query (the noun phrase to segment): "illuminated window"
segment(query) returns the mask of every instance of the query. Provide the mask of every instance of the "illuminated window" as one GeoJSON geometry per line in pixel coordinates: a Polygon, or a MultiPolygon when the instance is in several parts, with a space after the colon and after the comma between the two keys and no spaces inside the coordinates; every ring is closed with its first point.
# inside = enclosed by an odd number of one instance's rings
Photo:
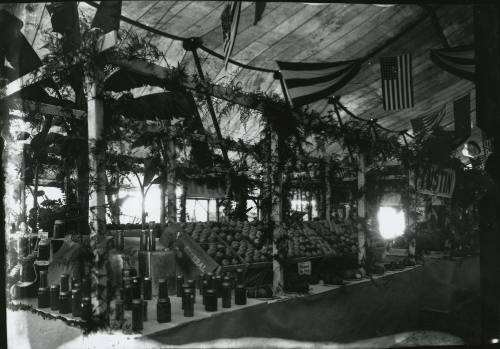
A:
{"type": "Polygon", "coordinates": [[[399,236],[403,235],[405,228],[405,216],[403,210],[399,210],[393,207],[385,206],[387,207],[381,206],[379,210],[377,218],[378,218],[379,228],[380,233],[384,239],[393,239],[399,236]]]}

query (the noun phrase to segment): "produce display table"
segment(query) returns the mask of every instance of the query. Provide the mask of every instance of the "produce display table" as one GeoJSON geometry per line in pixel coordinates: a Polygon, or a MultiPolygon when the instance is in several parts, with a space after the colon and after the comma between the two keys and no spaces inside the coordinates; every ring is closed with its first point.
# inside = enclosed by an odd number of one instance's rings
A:
{"type": "Polygon", "coordinates": [[[479,286],[479,279],[480,275],[479,268],[479,256],[473,256],[451,259],[427,257],[424,256],[423,281],[426,286],[423,290],[422,306],[424,310],[448,313],[460,306],[460,304],[479,296],[480,291],[479,286]]]}

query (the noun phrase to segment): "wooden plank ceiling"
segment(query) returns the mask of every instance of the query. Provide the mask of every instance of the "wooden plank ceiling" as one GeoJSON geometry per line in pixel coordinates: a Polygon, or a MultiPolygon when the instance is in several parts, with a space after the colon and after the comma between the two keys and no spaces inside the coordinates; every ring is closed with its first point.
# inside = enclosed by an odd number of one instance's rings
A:
{"type": "MultiPolygon", "coordinates": [[[[299,62],[330,62],[364,57],[375,49],[384,47],[378,54],[363,64],[360,73],[338,93],[343,104],[355,114],[366,119],[377,118],[383,126],[401,131],[410,128],[410,119],[448,104],[446,122],[452,122],[452,109],[450,105],[454,100],[472,91],[472,107],[475,96],[473,83],[456,77],[434,65],[429,58],[429,49],[444,47],[439,35],[429,16],[392,44],[386,45],[388,41],[421,16],[424,9],[417,5],[405,4],[382,6],[370,4],[348,4],[334,3],[312,4],[300,2],[268,2],[260,23],[253,25],[255,6],[253,2],[243,2],[239,30],[232,57],[239,62],[264,68],[277,69],[276,60],[299,62]],[[382,109],[379,57],[407,53],[412,53],[415,107],[398,112],[386,112],[382,109]]],[[[183,37],[200,36],[207,47],[222,54],[222,35],[220,16],[227,2],[223,1],[124,1],[122,14],[163,31],[183,37]]],[[[246,91],[258,91],[272,92],[282,95],[280,84],[273,77],[272,73],[254,71],[240,68],[230,64],[226,72],[221,60],[200,51],[204,71],[213,80],[220,83],[238,83],[246,91]]],[[[440,5],[433,6],[446,38],[451,46],[473,43],[472,5],[440,5]]],[[[190,73],[195,73],[192,54],[182,49],[182,42],[151,34],[131,26],[135,31],[151,39],[166,55],[166,63],[171,65],[184,64],[190,73]]],[[[221,120],[222,131],[228,136],[254,139],[259,130],[257,123],[248,125],[244,131],[241,122],[233,120],[221,120]]],[[[35,14],[26,17],[24,30],[29,40],[34,37],[34,30],[42,12],[43,4],[35,4],[35,14]]],[[[312,104],[309,108],[324,113],[330,108],[325,99],[312,104]]],[[[93,16],[95,9],[80,1],[80,8],[87,16],[93,16]]],[[[50,28],[50,22],[46,11],[41,27],[50,28]]],[[[40,36],[33,45],[42,54],[40,36]]],[[[121,24],[125,30],[131,27],[127,24],[121,24]]]]}

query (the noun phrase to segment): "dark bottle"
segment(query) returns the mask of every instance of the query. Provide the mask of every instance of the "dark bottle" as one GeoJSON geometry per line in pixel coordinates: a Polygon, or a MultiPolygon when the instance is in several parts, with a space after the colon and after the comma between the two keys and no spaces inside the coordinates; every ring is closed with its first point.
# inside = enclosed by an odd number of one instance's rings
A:
{"type": "Polygon", "coordinates": [[[230,308],[231,306],[231,300],[232,292],[231,283],[227,282],[223,282],[222,285],[222,307],[225,308],[230,308]]]}
{"type": "Polygon", "coordinates": [[[132,270],[128,268],[126,268],[122,270],[122,287],[125,288],[126,286],[126,285],[130,284],[132,279],[134,275],[132,275],[132,270]]]}
{"type": "Polygon", "coordinates": [[[182,275],[177,275],[176,280],[176,296],[178,297],[182,297],[182,287],[184,280],[184,279],[182,275]]]}
{"type": "Polygon", "coordinates": [[[38,244],[38,254],[37,258],[38,260],[47,261],[50,259],[50,244],[48,239],[48,235],[46,232],[45,235],[41,235],[40,240],[38,244]]]}
{"type": "Polygon", "coordinates": [[[47,276],[47,270],[40,270],[39,275],[40,278],[39,283],[39,287],[42,288],[48,287],[47,276]]]}
{"type": "Polygon", "coordinates": [[[182,300],[184,313],[184,317],[193,317],[194,315],[194,296],[193,292],[191,288],[185,288],[184,291],[182,300]]]}
{"type": "Polygon", "coordinates": [[[236,284],[235,295],[235,304],[238,305],[245,305],[247,302],[246,289],[244,285],[240,284],[238,284],[237,286],[236,284]]]}
{"type": "Polygon", "coordinates": [[[154,222],[150,222],[149,225],[149,230],[148,232],[149,236],[148,243],[149,241],[148,250],[151,251],[155,251],[156,249],[156,232],[154,228],[154,222]]]}
{"type": "Polygon", "coordinates": [[[185,310],[185,300],[184,295],[186,291],[187,290],[191,290],[191,289],[187,283],[183,283],[182,286],[182,295],[181,302],[182,306],[181,309],[185,310]]]}
{"type": "Polygon", "coordinates": [[[159,298],[157,305],[157,320],[159,323],[163,323],[170,322],[171,320],[171,305],[169,297],[164,298],[159,298]]]}
{"type": "Polygon", "coordinates": [[[225,283],[223,282],[229,283],[231,288],[233,288],[232,276],[231,278],[231,276],[226,274],[223,278],[222,280],[224,280],[221,282],[225,283]]]}
{"type": "Polygon", "coordinates": [[[203,295],[203,283],[205,279],[206,275],[205,277],[206,274],[203,273],[202,275],[201,273],[198,279],[199,294],[202,295],[203,295]]]}
{"type": "Polygon", "coordinates": [[[152,281],[150,277],[144,277],[143,280],[143,295],[145,300],[151,300],[152,298],[152,281]]]}
{"type": "Polygon", "coordinates": [[[119,299],[118,298],[115,302],[115,320],[122,322],[124,318],[124,305],[123,300],[119,299]]]}
{"type": "Polygon", "coordinates": [[[50,288],[50,306],[51,310],[58,310],[59,308],[59,299],[60,285],[53,284],[50,288]]]}
{"type": "Polygon", "coordinates": [[[71,308],[71,302],[69,293],[61,291],[59,295],[59,303],[60,301],[59,308],[59,312],[62,314],[66,314],[71,313],[72,309],[71,308]]]}
{"type": "Polygon", "coordinates": [[[90,279],[85,277],[81,279],[81,294],[82,298],[85,297],[90,297],[91,290],[90,289],[90,279]]]}
{"type": "Polygon", "coordinates": [[[75,317],[80,317],[82,316],[81,305],[81,294],[79,289],[77,288],[76,288],[71,291],[72,293],[72,315],[75,317]]]}
{"type": "Polygon", "coordinates": [[[207,273],[206,275],[206,279],[208,282],[208,288],[213,289],[214,289],[214,277],[213,273],[207,273]]]}
{"type": "Polygon", "coordinates": [[[119,230],[115,235],[115,241],[114,241],[116,249],[121,252],[124,248],[124,234],[122,230],[119,230]]]}
{"type": "Polygon", "coordinates": [[[217,311],[217,296],[215,290],[211,289],[207,289],[205,292],[205,310],[209,312],[212,312],[217,311]]]}
{"type": "Polygon", "coordinates": [[[148,312],[148,302],[144,300],[142,301],[143,307],[143,320],[144,322],[148,320],[147,314],[148,312]]]}
{"type": "Polygon", "coordinates": [[[222,278],[220,275],[216,275],[214,279],[214,288],[216,292],[217,297],[221,297],[222,295],[222,278]]]}
{"type": "Polygon", "coordinates": [[[164,299],[168,298],[168,284],[166,279],[159,279],[158,284],[159,289],[158,298],[160,299],[164,299]]]}
{"type": "Polygon", "coordinates": [[[202,299],[202,304],[205,305],[205,301],[206,297],[205,296],[206,294],[206,290],[209,289],[208,284],[208,280],[203,280],[202,285],[203,290],[202,299]]]}
{"type": "Polygon", "coordinates": [[[60,277],[60,292],[69,292],[69,275],[67,274],[62,274],[60,277]]]}
{"type": "Polygon", "coordinates": [[[40,287],[38,290],[38,308],[49,308],[50,306],[50,289],[47,287],[40,287]]]}
{"type": "Polygon", "coordinates": [[[132,330],[135,331],[139,331],[143,329],[143,308],[142,301],[139,299],[135,299],[133,300],[132,301],[132,330]]]}
{"type": "Polygon", "coordinates": [[[141,285],[140,280],[138,277],[134,277],[132,280],[132,299],[140,299],[141,297],[141,285]]]}
{"type": "Polygon", "coordinates": [[[132,299],[133,299],[132,294],[132,285],[128,284],[124,289],[123,297],[124,303],[124,308],[125,310],[129,310],[131,309],[132,299]]]}
{"type": "Polygon", "coordinates": [[[147,230],[143,230],[145,229],[141,230],[140,241],[140,251],[146,251],[147,247],[147,243],[146,240],[148,236],[148,234],[147,230]]]}
{"type": "Polygon", "coordinates": [[[237,285],[240,284],[244,284],[244,270],[240,268],[239,268],[237,269],[236,270],[236,280],[235,280],[237,285]]]}
{"type": "Polygon", "coordinates": [[[81,304],[82,314],[82,318],[86,321],[90,321],[90,320],[92,316],[92,306],[90,297],[83,297],[82,300],[81,304]]]}
{"type": "Polygon", "coordinates": [[[78,279],[74,277],[72,278],[71,279],[71,289],[74,289],[75,288],[75,284],[79,284],[78,279]]]}
{"type": "Polygon", "coordinates": [[[196,290],[195,285],[195,281],[193,280],[189,280],[187,281],[188,287],[192,290],[193,296],[193,302],[195,303],[196,290]]]}

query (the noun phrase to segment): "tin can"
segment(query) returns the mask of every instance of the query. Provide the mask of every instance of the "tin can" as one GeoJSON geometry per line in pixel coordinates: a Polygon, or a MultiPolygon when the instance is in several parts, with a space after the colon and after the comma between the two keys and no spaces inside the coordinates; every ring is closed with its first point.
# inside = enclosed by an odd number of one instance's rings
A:
{"type": "Polygon", "coordinates": [[[145,300],[151,300],[152,298],[152,281],[150,277],[145,277],[144,276],[142,286],[143,284],[143,296],[145,300]]]}
{"type": "Polygon", "coordinates": [[[169,297],[164,298],[159,298],[157,305],[157,320],[159,323],[163,323],[170,322],[171,320],[171,305],[169,297]]]}
{"type": "Polygon", "coordinates": [[[72,293],[72,315],[75,317],[81,317],[82,315],[81,302],[81,294],[79,289],[77,288],[76,288],[71,291],[72,293]]]}
{"type": "Polygon", "coordinates": [[[238,284],[237,286],[236,284],[235,295],[235,304],[238,305],[246,305],[247,301],[246,289],[244,285],[240,284],[238,284]]]}
{"type": "Polygon", "coordinates": [[[56,284],[52,284],[50,288],[50,306],[51,310],[58,310],[59,308],[59,298],[60,286],[56,284]]]}
{"type": "Polygon", "coordinates": [[[212,312],[217,311],[217,296],[215,290],[211,289],[207,289],[205,292],[205,310],[208,312],[212,312]]]}
{"type": "Polygon", "coordinates": [[[66,291],[61,291],[59,295],[59,313],[63,314],[67,314],[71,313],[72,309],[71,308],[71,302],[69,293],[66,291]]]}
{"type": "Polygon", "coordinates": [[[50,257],[50,244],[48,240],[49,239],[40,239],[38,246],[38,253],[37,258],[38,260],[49,261],[50,257]]]}
{"type": "Polygon", "coordinates": [[[44,286],[45,287],[39,287],[38,292],[38,308],[49,308],[50,306],[50,290],[49,288],[44,286]]]}
{"type": "Polygon", "coordinates": [[[139,331],[143,329],[143,308],[142,301],[139,299],[134,299],[132,302],[132,330],[135,331],[139,331]]]}
{"type": "Polygon", "coordinates": [[[232,294],[231,285],[229,282],[223,282],[222,285],[222,307],[225,308],[230,308],[231,306],[231,298],[232,294]]]}

